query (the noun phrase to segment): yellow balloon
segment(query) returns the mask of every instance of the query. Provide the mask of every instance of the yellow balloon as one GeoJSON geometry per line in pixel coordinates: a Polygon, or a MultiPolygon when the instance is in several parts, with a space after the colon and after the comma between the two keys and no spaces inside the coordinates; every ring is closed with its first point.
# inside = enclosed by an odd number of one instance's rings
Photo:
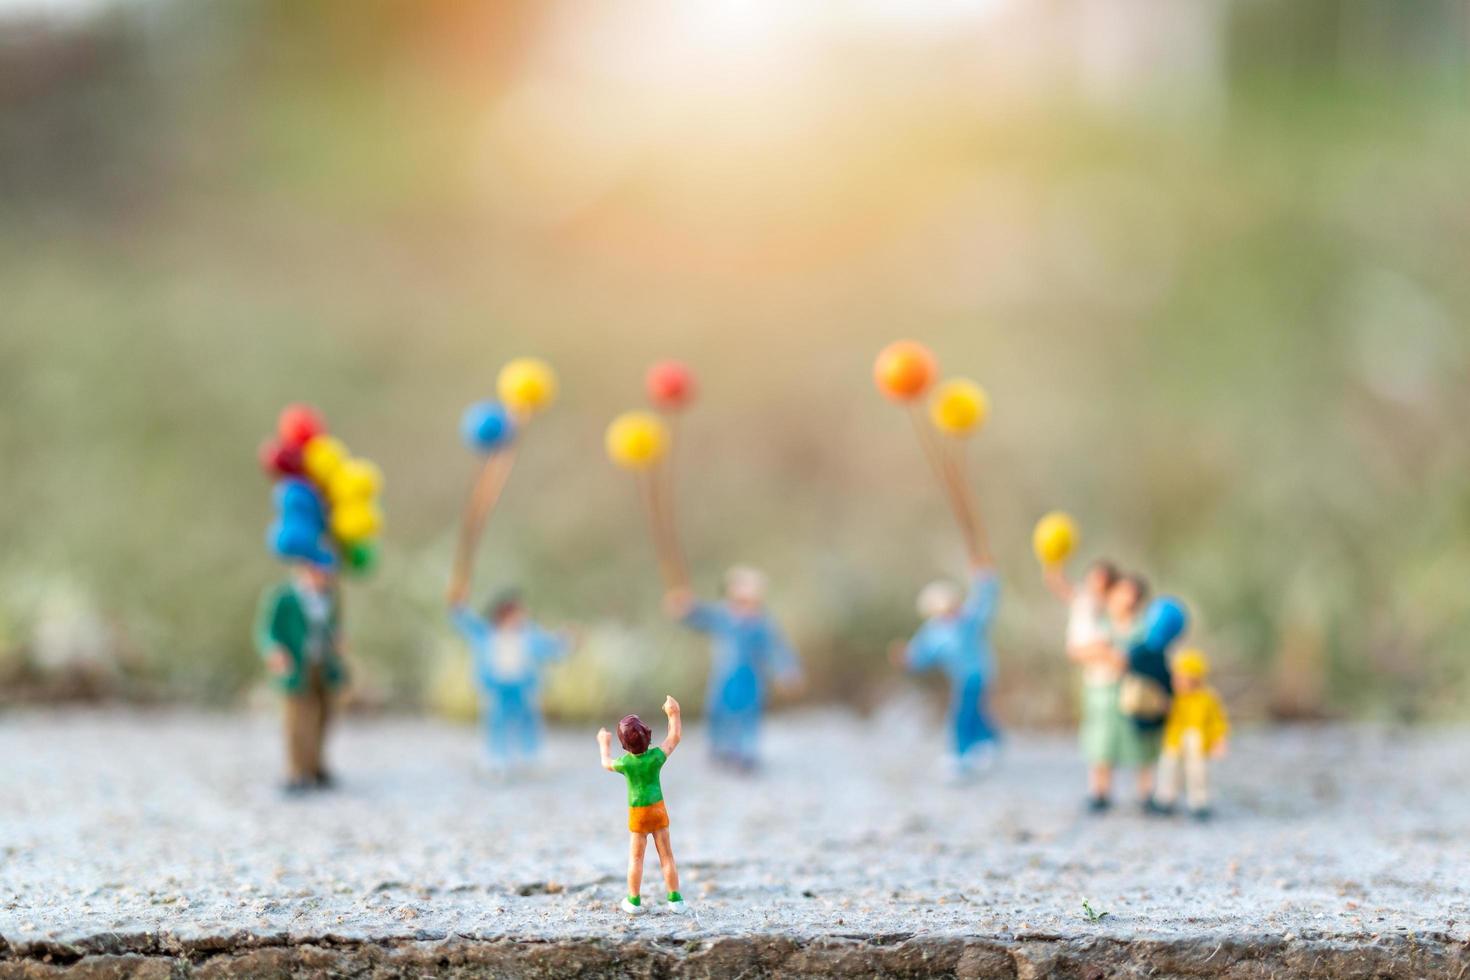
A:
{"type": "Polygon", "coordinates": [[[628,469],[643,469],[652,465],[665,455],[669,441],[668,431],[662,419],[652,413],[641,411],[631,411],[618,416],[610,425],[606,432],[605,443],[608,455],[616,464],[628,469]]]}
{"type": "Polygon", "coordinates": [[[307,475],[321,487],[328,487],[334,474],[349,457],[347,448],[341,441],[329,435],[320,434],[311,438],[303,447],[303,467],[307,475]]]}
{"type": "Polygon", "coordinates": [[[549,407],[555,399],[558,388],[555,373],[545,361],[534,358],[518,358],[506,364],[501,370],[497,379],[497,392],[502,402],[513,411],[523,414],[531,414],[549,407]]]}
{"type": "Polygon", "coordinates": [[[350,459],[341,463],[332,474],[327,488],[329,498],[335,503],[362,500],[369,500],[378,494],[382,484],[382,475],[380,469],[372,462],[362,459],[350,459]]]}
{"type": "Polygon", "coordinates": [[[355,500],[334,507],[331,516],[331,525],[334,537],[344,542],[352,543],[371,538],[382,528],[382,515],[377,505],[369,500],[355,500]]]}
{"type": "Polygon", "coordinates": [[[1065,561],[1073,553],[1079,538],[1079,533],[1075,523],[1070,516],[1062,512],[1051,512],[1042,517],[1037,523],[1033,532],[1033,549],[1039,561],[1044,565],[1056,565],[1065,561]]]}
{"type": "Polygon", "coordinates": [[[937,388],[930,405],[931,420],[937,429],[953,435],[967,435],[983,424],[988,414],[989,404],[984,390],[976,383],[967,379],[953,379],[944,382],[937,388]]]}

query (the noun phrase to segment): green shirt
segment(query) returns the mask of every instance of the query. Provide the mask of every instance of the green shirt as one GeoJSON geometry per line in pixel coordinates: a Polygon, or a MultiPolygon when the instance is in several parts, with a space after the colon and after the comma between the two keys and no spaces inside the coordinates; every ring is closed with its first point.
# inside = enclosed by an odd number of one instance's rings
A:
{"type": "Polygon", "coordinates": [[[613,763],[613,770],[623,774],[628,782],[629,807],[649,806],[661,802],[663,798],[659,777],[659,773],[667,758],[666,754],[660,747],[654,746],[639,755],[627,753],[613,763]]]}

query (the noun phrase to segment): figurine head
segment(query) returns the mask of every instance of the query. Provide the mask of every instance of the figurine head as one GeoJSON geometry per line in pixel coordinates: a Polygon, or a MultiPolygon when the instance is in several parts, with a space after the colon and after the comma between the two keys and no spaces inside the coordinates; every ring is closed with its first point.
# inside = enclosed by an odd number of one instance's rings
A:
{"type": "Polygon", "coordinates": [[[1180,652],[1173,660],[1170,666],[1174,688],[1178,691],[1192,691],[1202,687],[1208,675],[1210,667],[1207,657],[1202,651],[1192,648],[1180,652]]]}
{"type": "Polygon", "coordinates": [[[316,592],[326,592],[331,589],[335,575],[335,569],[329,561],[315,561],[303,560],[294,564],[293,569],[296,579],[304,586],[316,592]]]}
{"type": "Polygon", "coordinates": [[[951,582],[940,580],[931,583],[923,588],[917,597],[917,607],[919,615],[925,619],[954,617],[958,612],[963,601],[959,589],[951,582]]]}
{"type": "Polygon", "coordinates": [[[1119,576],[1108,590],[1106,600],[1107,613],[1113,619],[1130,623],[1138,614],[1149,593],[1149,587],[1146,579],[1140,574],[1128,574],[1119,576]]]}
{"type": "Polygon", "coordinates": [[[485,609],[486,618],[497,628],[516,628],[525,621],[525,611],[524,602],[519,592],[514,589],[506,589],[494,596],[485,609]]]}
{"type": "Polygon", "coordinates": [[[636,714],[631,714],[626,716],[619,722],[617,730],[620,743],[625,750],[635,755],[640,755],[648,749],[651,739],[652,733],[650,728],[644,724],[636,714]]]}
{"type": "Polygon", "coordinates": [[[1084,576],[1083,583],[1083,588],[1087,594],[1100,602],[1104,601],[1112,587],[1119,581],[1121,574],[1117,566],[1110,561],[1103,559],[1098,559],[1089,566],[1084,576]]]}
{"type": "Polygon", "coordinates": [[[728,603],[737,613],[745,615],[755,615],[762,611],[765,602],[767,583],[764,574],[750,566],[737,565],[727,571],[724,578],[725,595],[728,603]]]}

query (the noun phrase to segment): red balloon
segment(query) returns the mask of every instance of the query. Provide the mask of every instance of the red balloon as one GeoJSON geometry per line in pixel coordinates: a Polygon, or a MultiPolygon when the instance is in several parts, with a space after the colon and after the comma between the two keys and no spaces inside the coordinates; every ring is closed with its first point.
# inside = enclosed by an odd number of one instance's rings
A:
{"type": "Polygon", "coordinates": [[[325,424],[319,413],[309,405],[301,404],[292,404],[282,410],[278,422],[278,434],[281,444],[286,447],[299,449],[314,436],[325,432],[325,424]]]}
{"type": "Polygon", "coordinates": [[[648,396],[655,407],[667,409],[680,409],[688,405],[693,399],[696,387],[693,375],[689,368],[681,362],[669,360],[657,363],[650,367],[644,379],[648,396]]]}
{"type": "Polygon", "coordinates": [[[287,446],[272,438],[263,443],[258,452],[258,459],[263,470],[274,478],[305,475],[301,448],[287,446]]]}

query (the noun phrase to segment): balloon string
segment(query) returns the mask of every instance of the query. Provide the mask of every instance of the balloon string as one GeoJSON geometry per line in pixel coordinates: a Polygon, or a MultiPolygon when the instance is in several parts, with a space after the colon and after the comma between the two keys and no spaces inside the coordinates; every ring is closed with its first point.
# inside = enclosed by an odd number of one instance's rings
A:
{"type": "Polygon", "coordinates": [[[687,561],[680,544],[675,514],[677,461],[680,442],[679,437],[679,416],[677,412],[665,410],[664,414],[669,432],[669,447],[666,457],[658,463],[656,470],[658,481],[655,487],[657,509],[662,520],[665,547],[671,559],[676,578],[674,584],[679,587],[688,587],[689,575],[687,561]]]}
{"type": "Polygon", "coordinates": [[[680,569],[681,561],[677,554],[677,550],[668,539],[659,486],[660,477],[654,469],[641,469],[635,472],[635,478],[649,524],[660,575],[667,587],[678,588],[683,580],[680,569]]]}
{"type": "Polygon", "coordinates": [[[922,450],[946,497],[953,515],[958,525],[968,558],[976,565],[981,559],[975,526],[972,520],[966,498],[963,473],[949,458],[943,447],[936,444],[935,437],[917,404],[910,402],[909,415],[922,450]]]}
{"type": "Polygon", "coordinates": [[[458,544],[451,589],[456,592],[468,585],[475,551],[486,524],[506,485],[515,460],[516,446],[488,455],[472,484],[464,515],[458,544]]]}
{"type": "Polygon", "coordinates": [[[953,437],[947,440],[947,456],[955,491],[964,511],[965,523],[969,537],[969,555],[972,563],[989,563],[990,557],[988,540],[984,532],[984,526],[978,511],[966,464],[966,441],[953,437]]]}

